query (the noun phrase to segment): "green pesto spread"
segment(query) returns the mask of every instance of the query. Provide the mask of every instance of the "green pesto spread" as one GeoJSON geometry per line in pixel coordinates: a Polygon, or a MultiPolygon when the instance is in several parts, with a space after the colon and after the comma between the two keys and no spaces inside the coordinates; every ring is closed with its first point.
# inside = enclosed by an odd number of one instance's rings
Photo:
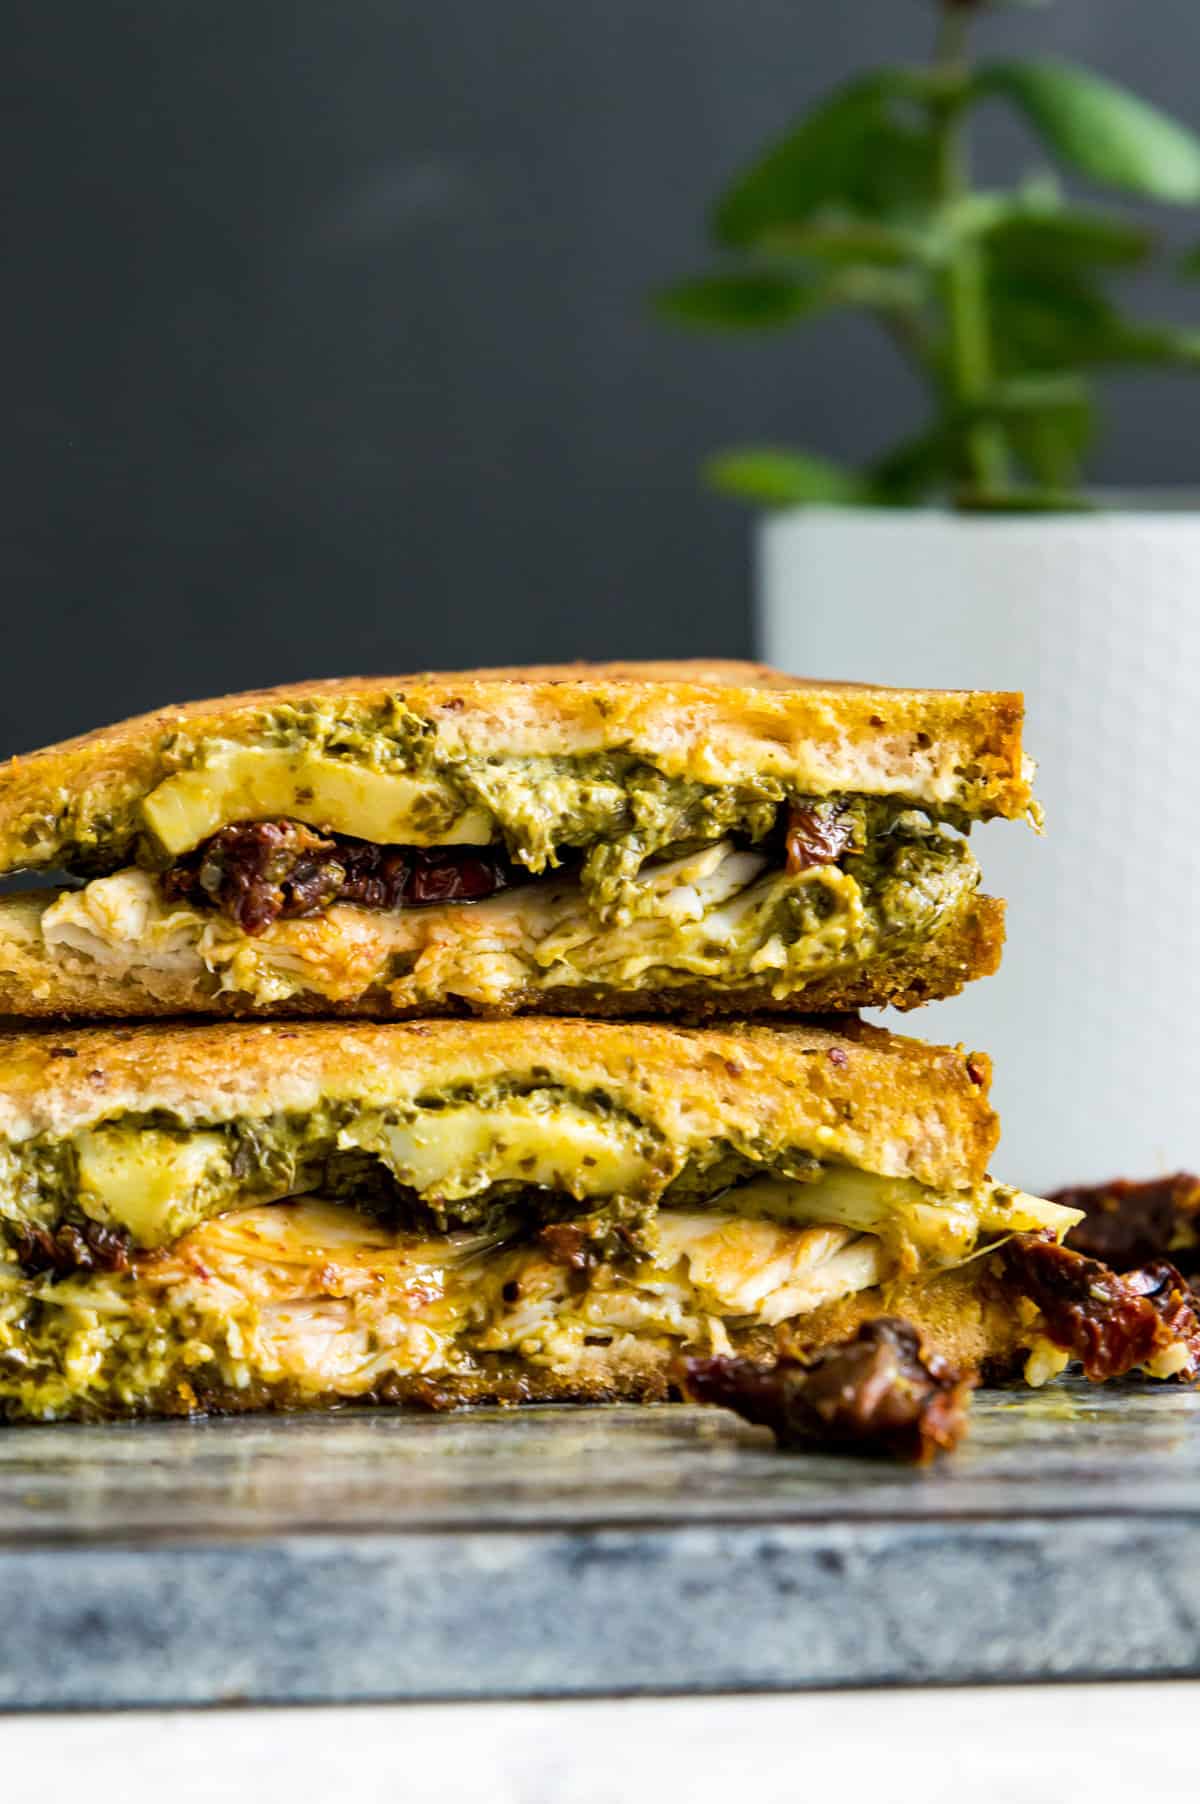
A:
{"type": "MultiPolygon", "coordinates": [[[[756,845],[780,825],[783,806],[810,800],[776,777],[738,784],[707,784],[671,775],[626,752],[501,757],[456,756],[439,749],[436,727],[396,694],[378,703],[315,700],[274,706],[230,742],[213,738],[203,721],[182,728],[163,742],[161,778],[205,768],[210,758],[231,744],[312,753],[377,773],[436,778],[439,788],[467,808],[483,808],[512,857],[535,873],[554,867],[563,851],[584,852],[582,882],[595,905],[635,913],[640,904],[635,884],[643,864],[677,849],[730,835],[756,845]]],[[[33,864],[53,863],[85,875],[114,870],[132,859],[154,868],[163,865],[163,851],[145,829],[139,797],[101,807],[88,791],[63,803],[60,813],[31,816],[26,834],[33,864]]],[[[913,804],[899,797],[853,802],[872,832],[913,804]]],[[[964,828],[970,823],[949,807],[938,816],[964,828]]]]}
{"type": "Polygon", "coordinates": [[[562,1214],[563,1207],[619,1207],[625,1221],[654,1208],[666,1187],[690,1169],[694,1193],[722,1187],[724,1147],[692,1154],[669,1147],[655,1128],[623,1110],[602,1092],[579,1093],[536,1079],[462,1088],[419,1099],[411,1108],[381,1111],[350,1104],[325,1105],[309,1112],[183,1126],[164,1113],[123,1117],[65,1140],[43,1136],[0,1148],[0,1229],[15,1260],[30,1229],[50,1234],[92,1222],[124,1232],[135,1249],[168,1246],[200,1222],[231,1209],[316,1193],[354,1202],[400,1228],[438,1232],[562,1214]],[[96,1183],[93,1146],[103,1138],[119,1152],[125,1140],[132,1159],[149,1140],[165,1150],[169,1178],[152,1227],[139,1207],[137,1233],[121,1213],[122,1190],[96,1183]],[[203,1149],[203,1157],[186,1168],[168,1163],[174,1150],[203,1149]],[[438,1146],[439,1123],[450,1131],[440,1163],[428,1164],[428,1148],[438,1146]],[[423,1166],[405,1163],[404,1137],[415,1135],[423,1166]],[[715,1173],[706,1187],[700,1175],[712,1165],[715,1173]],[[538,1146],[551,1148],[549,1166],[538,1146]]]}

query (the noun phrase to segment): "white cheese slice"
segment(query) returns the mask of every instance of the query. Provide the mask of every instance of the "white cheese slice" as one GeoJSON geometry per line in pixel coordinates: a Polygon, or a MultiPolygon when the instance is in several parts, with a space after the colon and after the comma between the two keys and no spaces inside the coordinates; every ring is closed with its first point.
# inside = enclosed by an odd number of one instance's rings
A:
{"type": "Polygon", "coordinates": [[[208,1178],[228,1172],[228,1157],[224,1138],[218,1133],[195,1132],[179,1137],[146,1128],[110,1127],[81,1132],[75,1138],[78,1166],[78,1194],[81,1207],[94,1219],[127,1229],[140,1247],[165,1245],[194,1220],[196,1192],[208,1178]]]}
{"type": "Polygon", "coordinates": [[[637,1190],[651,1173],[651,1163],[629,1127],[556,1097],[551,1103],[532,1096],[516,1097],[487,1109],[472,1104],[435,1111],[411,1123],[397,1124],[367,1115],[341,1132],[339,1146],[360,1148],[381,1157],[399,1180],[425,1194],[448,1200],[474,1195],[498,1182],[526,1182],[578,1197],[600,1198],[637,1190]]]}
{"type": "Polygon", "coordinates": [[[143,817],[165,850],[176,857],[228,825],[241,821],[284,817],[381,844],[487,844],[492,837],[492,818],[481,808],[465,807],[460,797],[439,778],[376,770],[344,760],[301,749],[232,745],[210,753],[205,764],[164,779],[142,802],[143,817]]]}

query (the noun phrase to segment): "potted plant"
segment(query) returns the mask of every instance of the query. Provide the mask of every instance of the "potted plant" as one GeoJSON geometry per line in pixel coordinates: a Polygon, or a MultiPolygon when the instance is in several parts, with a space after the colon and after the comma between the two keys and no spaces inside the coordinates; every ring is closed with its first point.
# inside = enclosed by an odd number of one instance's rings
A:
{"type": "Polygon", "coordinates": [[[657,296],[661,314],[686,326],[750,332],[789,327],[841,306],[869,313],[919,375],[929,400],[925,426],[852,471],[810,450],[746,447],[714,456],[706,472],[716,487],[768,509],[758,529],[757,631],[762,655],[790,669],[903,684],[1023,688],[1049,828],[1045,842],[1003,834],[983,849],[988,882],[1010,898],[1010,960],[999,978],[936,1010],[934,1032],[984,1045],[995,1053],[1009,1167],[1031,1186],[1149,1171],[1200,1158],[1190,1127],[1200,1111],[1200,964],[1191,898],[1200,893],[1200,809],[1189,756],[1200,705],[1200,514],[1177,504],[1106,505],[1083,486],[1095,425],[1094,375],[1112,367],[1200,369],[1200,333],[1132,318],[1118,300],[1118,279],[1156,254],[1153,236],[1128,212],[1068,197],[1055,174],[1038,173],[1001,192],[972,184],[968,142],[976,108],[998,102],[1017,110],[1056,168],[1093,186],[1181,206],[1200,203],[1200,137],[1098,74],[1051,61],[972,61],[968,37],[983,0],[940,0],[934,53],[927,66],[879,68],[835,91],[732,182],[711,215],[720,265],[657,296]]]}

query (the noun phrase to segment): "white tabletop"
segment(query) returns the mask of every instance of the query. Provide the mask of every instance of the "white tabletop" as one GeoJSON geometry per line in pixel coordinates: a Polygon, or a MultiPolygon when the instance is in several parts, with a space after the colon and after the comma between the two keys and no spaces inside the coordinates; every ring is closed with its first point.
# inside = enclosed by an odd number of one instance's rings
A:
{"type": "Polygon", "coordinates": [[[458,1804],[459,1799],[498,1804],[728,1804],[803,1804],[1075,1804],[1121,1804],[1150,1794],[1170,1804],[1198,1795],[1193,1741],[1200,1682],[1161,1684],[825,1693],[767,1697],[141,1713],[0,1718],[0,1756],[7,1799],[67,1797],[67,1784],[85,1783],[89,1804],[217,1804],[245,1800],[260,1804],[458,1804]]]}

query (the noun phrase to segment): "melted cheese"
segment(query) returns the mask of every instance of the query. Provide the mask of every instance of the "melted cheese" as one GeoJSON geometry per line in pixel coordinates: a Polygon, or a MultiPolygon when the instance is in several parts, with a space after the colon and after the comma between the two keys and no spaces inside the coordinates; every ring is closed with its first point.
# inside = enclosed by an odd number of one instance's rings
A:
{"type": "Polygon", "coordinates": [[[599,1198],[641,1189],[653,1172],[652,1164],[630,1124],[588,1110],[561,1097],[535,1094],[486,1107],[471,1104],[428,1112],[410,1123],[398,1124],[366,1116],[341,1132],[338,1144],[378,1154],[400,1181],[423,1193],[450,1200],[474,1195],[496,1183],[513,1182],[543,1186],[577,1197],[599,1198]]]}
{"type": "MultiPolygon", "coordinates": [[[[615,1196],[655,1200],[679,1168],[687,1147],[665,1147],[651,1130],[621,1114],[587,1106],[558,1090],[542,1089],[519,1095],[417,1108],[405,1120],[374,1110],[361,1112],[336,1132],[338,1151],[358,1150],[378,1158],[398,1180],[435,1205],[476,1197],[496,1187],[533,1186],[596,1206],[615,1196]]],[[[969,1257],[979,1245],[1018,1232],[1050,1231],[1061,1241],[1081,1212],[989,1182],[958,1192],[937,1192],[909,1179],[885,1177],[846,1166],[828,1165],[807,1181],[758,1176],[712,1197],[694,1222],[670,1207],[662,1212],[663,1234],[699,1232],[707,1221],[716,1238],[704,1256],[721,1248],[722,1222],[740,1223],[736,1243],[768,1263],[796,1228],[874,1237],[910,1272],[922,1265],[949,1266],[969,1257]]],[[[126,1229],[141,1247],[165,1246],[207,1216],[250,1199],[231,1168],[229,1147],[221,1131],[166,1132],[132,1122],[110,1124],[74,1135],[79,1202],[92,1218],[126,1229]]]]}
{"type": "Polygon", "coordinates": [[[885,1177],[846,1166],[827,1166],[813,1182],[795,1182],[767,1177],[753,1179],[722,1196],[720,1203],[741,1215],[795,1223],[834,1223],[857,1232],[884,1236],[893,1245],[906,1244],[919,1261],[948,1265],[970,1255],[982,1239],[1049,1229],[1060,1241],[1083,1213],[1023,1192],[988,1182],[961,1192],[936,1192],[910,1179],[885,1177]]]}
{"type": "MultiPolygon", "coordinates": [[[[595,1113],[554,1093],[537,1092],[489,1106],[471,1104],[432,1110],[400,1125],[375,1113],[361,1115],[338,1133],[339,1150],[356,1148],[377,1156],[400,1181],[436,1202],[473,1196],[497,1184],[529,1184],[597,1203],[616,1194],[645,1194],[661,1171],[644,1136],[629,1122],[595,1113]]],[[[174,1134],[142,1126],[114,1124],[74,1135],[79,1204],[92,1218],[127,1230],[138,1247],[155,1248],[170,1244],[216,1210],[237,1203],[239,1189],[223,1134],[209,1131],[174,1134]]]]}
{"type": "Polygon", "coordinates": [[[231,823],[285,816],[314,826],[379,843],[420,845],[487,844],[492,837],[492,820],[485,810],[466,806],[454,790],[437,778],[377,770],[307,750],[233,745],[211,752],[203,765],[177,773],[160,783],[142,802],[144,818],[165,851],[176,857],[231,823]]]}
{"type": "Polygon", "coordinates": [[[197,1192],[212,1178],[227,1176],[229,1168],[225,1143],[221,1134],[197,1132],[178,1137],[146,1128],[107,1127],[79,1133],[75,1138],[79,1203],[91,1218],[128,1230],[138,1245],[150,1248],[167,1244],[195,1221],[197,1192]]]}

